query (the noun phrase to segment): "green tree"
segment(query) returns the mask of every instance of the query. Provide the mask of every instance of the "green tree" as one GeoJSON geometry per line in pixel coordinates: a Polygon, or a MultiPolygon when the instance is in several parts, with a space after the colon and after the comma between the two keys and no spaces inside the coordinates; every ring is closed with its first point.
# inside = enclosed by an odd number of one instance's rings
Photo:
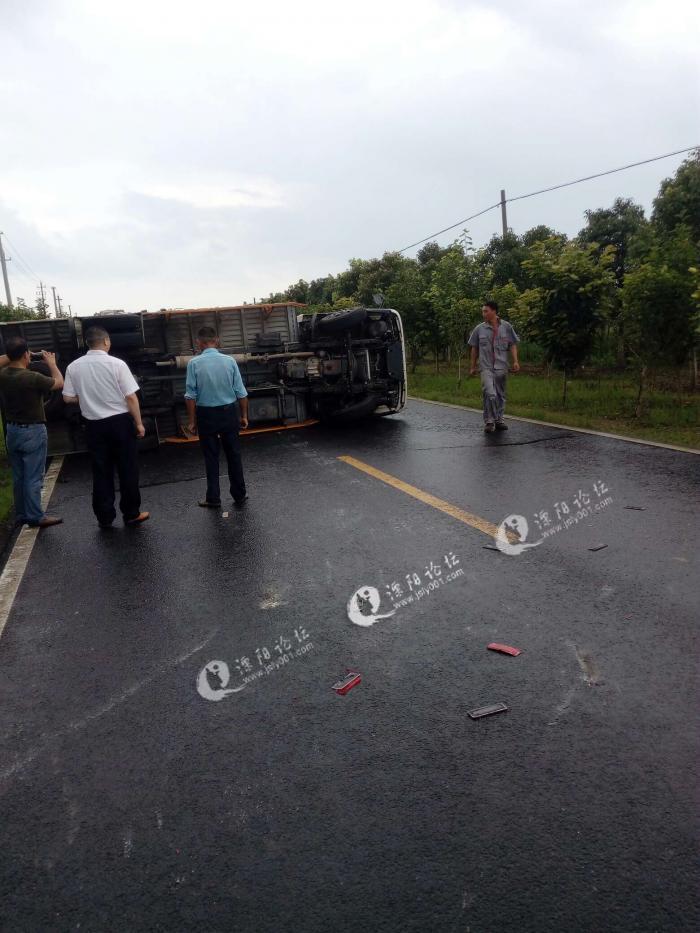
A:
{"type": "Polygon", "coordinates": [[[542,224],[534,227],[525,232],[521,238],[521,244],[526,249],[539,242],[554,238],[559,239],[563,244],[568,240],[565,234],[559,233],[552,228],[542,224]]]}
{"type": "Polygon", "coordinates": [[[607,247],[614,247],[613,270],[618,288],[622,287],[629,260],[629,252],[632,239],[639,234],[647,222],[645,218],[643,207],[635,203],[630,199],[617,198],[611,208],[584,211],[587,222],[585,227],[579,232],[578,239],[581,244],[596,244],[600,254],[607,247]]]}
{"type": "Polygon", "coordinates": [[[512,281],[521,291],[526,285],[526,274],[522,264],[528,253],[517,235],[510,230],[505,237],[494,235],[486,246],[477,252],[477,261],[488,274],[492,286],[497,287],[505,285],[512,281]]]}
{"type": "Polygon", "coordinates": [[[673,177],[665,179],[661,184],[659,193],[653,204],[652,220],[662,234],[670,234],[682,225],[688,228],[693,242],[700,245],[700,149],[693,152],[680,166],[673,177]]]}
{"type": "Polygon", "coordinates": [[[461,386],[461,369],[462,359],[466,349],[469,332],[478,314],[477,299],[474,294],[475,264],[473,257],[466,255],[462,247],[455,243],[452,248],[443,254],[433,267],[428,294],[431,307],[440,324],[441,330],[458,365],[457,386],[461,386]]]}
{"type": "Polygon", "coordinates": [[[567,382],[574,370],[590,357],[599,327],[609,304],[614,283],[612,270],[614,251],[610,246],[599,255],[595,246],[582,247],[570,242],[558,249],[551,239],[533,244],[523,265],[534,287],[524,293],[520,306],[525,323],[525,333],[543,348],[547,361],[564,372],[563,406],[566,406],[567,382]]]}
{"type": "Polygon", "coordinates": [[[407,260],[398,271],[392,283],[384,292],[386,305],[397,310],[401,314],[408,351],[414,373],[421,357],[427,348],[426,337],[423,327],[423,321],[426,310],[426,301],[423,281],[416,260],[407,260]]]}
{"type": "Polygon", "coordinates": [[[655,369],[661,364],[681,365],[698,347],[698,333],[699,303],[695,296],[697,277],[692,262],[694,249],[688,228],[678,227],[673,236],[660,241],[636,269],[628,273],[622,293],[624,323],[630,349],[639,366],[638,392],[635,413],[638,418],[642,414],[644,392],[655,369]]]}
{"type": "Polygon", "coordinates": [[[336,280],[331,274],[311,281],[308,286],[307,301],[310,305],[325,303],[332,303],[334,297],[336,280]]]}
{"type": "Polygon", "coordinates": [[[613,268],[617,289],[610,306],[609,325],[612,330],[616,344],[618,366],[624,370],[626,363],[626,350],[622,312],[621,288],[630,265],[632,246],[635,240],[642,239],[647,223],[643,208],[630,199],[617,198],[611,208],[605,208],[585,211],[586,225],[579,233],[578,239],[581,244],[595,244],[600,254],[607,248],[613,247],[614,253],[613,268]]]}
{"type": "Polygon", "coordinates": [[[38,316],[36,310],[28,306],[23,298],[18,297],[14,306],[11,307],[0,303],[0,321],[10,322],[11,321],[22,321],[34,319],[38,316]]]}
{"type": "Polygon", "coordinates": [[[302,303],[308,303],[309,295],[309,285],[305,280],[301,279],[298,282],[288,288],[286,292],[287,300],[302,303]]]}

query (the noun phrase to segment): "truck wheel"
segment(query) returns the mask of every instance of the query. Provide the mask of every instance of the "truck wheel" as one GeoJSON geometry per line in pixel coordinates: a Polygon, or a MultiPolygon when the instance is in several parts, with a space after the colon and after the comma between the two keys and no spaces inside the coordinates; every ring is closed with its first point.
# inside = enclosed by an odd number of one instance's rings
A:
{"type": "Polygon", "coordinates": [[[330,424],[337,424],[350,422],[360,420],[372,415],[379,403],[376,396],[369,394],[359,400],[346,405],[339,409],[326,409],[319,414],[320,420],[325,423],[330,424]]]}
{"type": "Polygon", "coordinates": [[[364,322],[367,316],[367,309],[359,307],[346,310],[335,311],[318,318],[316,326],[319,333],[328,335],[340,333],[348,330],[355,326],[364,322]]]}

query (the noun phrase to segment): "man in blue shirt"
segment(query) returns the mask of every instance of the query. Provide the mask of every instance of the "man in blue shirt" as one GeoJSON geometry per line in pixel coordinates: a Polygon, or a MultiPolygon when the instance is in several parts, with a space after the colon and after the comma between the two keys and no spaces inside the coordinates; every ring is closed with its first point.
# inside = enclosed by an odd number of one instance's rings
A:
{"type": "Polygon", "coordinates": [[[206,498],[198,504],[203,507],[217,508],[221,506],[219,475],[219,454],[222,446],[227,460],[231,495],[237,507],[243,505],[247,497],[240,452],[239,430],[248,428],[248,397],[237,364],[233,358],[219,352],[216,331],[211,327],[202,327],[197,333],[197,343],[200,353],[189,362],[187,368],[185,398],[190,431],[198,434],[205,461],[207,483],[206,498]]]}

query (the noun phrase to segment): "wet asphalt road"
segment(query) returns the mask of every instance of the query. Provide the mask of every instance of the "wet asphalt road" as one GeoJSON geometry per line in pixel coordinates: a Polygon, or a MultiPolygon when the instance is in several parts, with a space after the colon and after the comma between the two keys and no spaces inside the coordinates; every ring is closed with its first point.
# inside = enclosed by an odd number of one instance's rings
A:
{"type": "Polygon", "coordinates": [[[334,433],[315,428],[244,439],[249,506],[226,519],[197,507],[204,473],[197,447],[143,454],[143,503],[154,517],[140,529],[99,531],[90,511],[89,466],[83,457],[66,461],[50,507],[66,524],[40,534],[0,646],[0,881],[2,930],[427,931],[691,931],[700,926],[697,886],[698,637],[697,456],[514,422],[507,434],[485,438],[475,413],[411,401],[402,415],[334,433]],[[583,492],[598,502],[593,483],[605,483],[611,504],[516,558],[484,548],[493,541],[481,532],[336,459],[347,454],[496,524],[512,512],[532,517],[583,492]],[[463,574],[366,629],[348,621],[345,602],[361,586],[376,586],[389,612],[388,586],[425,585],[433,565],[463,574]],[[213,658],[227,662],[236,686],[247,661],[263,675],[217,703],[196,692],[197,673],[213,658]],[[362,672],[362,684],[342,698],[329,689],[348,667],[362,672]],[[467,710],[503,699],[510,712],[477,722],[467,710]],[[517,659],[485,650],[491,640],[523,648],[517,659]]]}

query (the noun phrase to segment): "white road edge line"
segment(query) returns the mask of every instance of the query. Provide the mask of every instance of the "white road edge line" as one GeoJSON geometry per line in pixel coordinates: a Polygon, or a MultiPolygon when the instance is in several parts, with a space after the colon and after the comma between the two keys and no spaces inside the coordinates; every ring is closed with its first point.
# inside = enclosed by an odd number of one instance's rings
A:
{"type": "MultiPolygon", "coordinates": [[[[16,540],[0,578],[0,638],[5,628],[19,587],[21,583],[40,529],[24,525],[16,540]]],[[[44,478],[42,493],[42,508],[47,508],[63,463],[63,457],[58,457],[52,460],[44,478]]]]}
{"type": "MultiPolygon", "coordinates": [[[[700,455],[700,449],[676,446],[639,438],[635,438],[604,432],[532,419],[519,416],[507,415],[507,420],[519,421],[553,428],[623,441],[638,444],[672,450],[691,454],[700,455]]],[[[446,403],[409,395],[408,399],[420,402],[482,414],[483,410],[452,403],[446,403]]]]}

